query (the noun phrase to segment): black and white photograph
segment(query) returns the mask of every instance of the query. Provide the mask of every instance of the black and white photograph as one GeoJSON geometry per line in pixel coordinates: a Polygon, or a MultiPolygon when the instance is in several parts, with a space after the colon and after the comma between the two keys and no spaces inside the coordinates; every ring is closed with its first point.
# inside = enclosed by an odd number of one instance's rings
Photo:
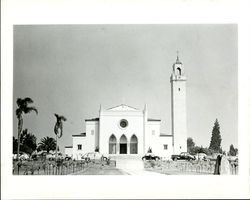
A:
{"type": "Polygon", "coordinates": [[[14,50],[13,121],[13,175],[20,175],[119,175],[183,175],[187,174],[208,175],[238,175],[237,91],[237,24],[223,25],[166,25],[14,25],[14,50]]]}
{"type": "Polygon", "coordinates": [[[250,27],[246,22],[246,0],[222,2],[205,1],[198,3],[194,0],[158,3],[147,0],[143,6],[138,0],[133,3],[123,2],[82,1],[42,2],[32,3],[25,0],[23,4],[14,0],[4,0],[3,5],[3,26],[1,44],[1,185],[2,199],[112,199],[213,198],[250,198],[250,192],[250,134],[250,94],[248,88],[250,77],[247,52],[250,46],[248,35],[250,27]]]}

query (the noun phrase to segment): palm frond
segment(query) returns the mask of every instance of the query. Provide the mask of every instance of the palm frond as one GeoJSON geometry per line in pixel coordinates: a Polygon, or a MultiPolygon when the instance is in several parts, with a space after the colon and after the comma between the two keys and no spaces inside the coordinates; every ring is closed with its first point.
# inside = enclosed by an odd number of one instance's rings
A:
{"type": "Polygon", "coordinates": [[[63,116],[61,116],[61,119],[64,121],[68,120],[63,116]]]}
{"type": "Polygon", "coordinates": [[[28,107],[24,108],[24,113],[29,113],[33,111],[37,113],[35,114],[38,114],[38,111],[36,107],[28,107]]]}
{"type": "Polygon", "coordinates": [[[54,115],[56,116],[57,120],[58,121],[62,121],[60,120],[66,121],[67,119],[63,116],[61,115],[60,117],[59,115],[55,113],[54,115]]]}
{"type": "Polygon", "coordinates": [[[17,102],[18,107],[21,107],[22,103],[23,100],[21,98],[17,98],[16,104],[17,102]]]}
{"type": "Polygon", "coordinates": [[[54,114],[57,119],[59,118],[59,115],[55,113],[54,114]]]}
{"type": "Polygon", "coordinates": [[[33,100],[29,97],[27,97],[23,99],[24,102],[29,103],[33,103],[33,100]]]}

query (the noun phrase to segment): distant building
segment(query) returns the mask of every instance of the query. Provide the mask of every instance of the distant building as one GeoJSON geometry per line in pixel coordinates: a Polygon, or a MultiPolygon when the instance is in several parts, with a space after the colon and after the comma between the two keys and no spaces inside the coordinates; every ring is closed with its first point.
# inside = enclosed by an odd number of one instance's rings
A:
{"type": "Polygon", "coordinates": [[[79,159],[85,152],[92,152],[98,149],[102,153],[106,155],[118,155],[137,154],[142,155],[146,153],[150,147],[152,152],[162,157],[169,158],[174,153],[176,154],[187,151],[187,135],[186,112],[186,78],[184,72],[184,68],[177,55],[177,59],[173,66],[173,70],[170,78],[171,86],[171,108],[172,134],[162,134],[160,130],[161,120],[148,118],[148,109],[146,104],[143,110],[140,110],[124,104],[111,108],[107,109],[100,108],[98,118],[90,119],[85,119],[86,127],[86,133],[76,134],[78,135],[72,135],[73,145],[72,147],[65,147],[65,154],[72,153],[74,159],[79,159]]]}

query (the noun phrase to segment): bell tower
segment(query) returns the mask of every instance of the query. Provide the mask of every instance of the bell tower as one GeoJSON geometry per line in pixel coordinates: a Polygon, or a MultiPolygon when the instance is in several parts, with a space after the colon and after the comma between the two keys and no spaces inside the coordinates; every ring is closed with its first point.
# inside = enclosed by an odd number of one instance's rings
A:
{"type": "Polygon", "coordinates": [[[170,78],[171,86],[171,118],[172,126],[173,144],[174,154],[178,154],[182,152],[186,152],[187,150],[187,129],[186,108],[186,78],[183,64],[181,63],[179,59],[178,52],[177,53],[177,57],[176,61],[173,65],[172,73],[170,78]]]}

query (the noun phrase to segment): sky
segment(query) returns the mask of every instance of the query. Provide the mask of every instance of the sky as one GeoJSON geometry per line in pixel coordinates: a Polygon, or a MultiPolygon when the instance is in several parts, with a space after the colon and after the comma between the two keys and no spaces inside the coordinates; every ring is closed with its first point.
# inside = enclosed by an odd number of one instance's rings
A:
{"type": "MultiPolygon", "coordinates": [[[[188,137],[192,137],[197,146],[209,147],[212,129],[216,118],[218,118],[222,139],[222,149],[228,151],[230,143],[238,148],[238,95],[237,91],[238,85],[238,56],[237,25],[229,24],[215,25],[107,25],[14,25],[14,58],[13,109],[16,110],[16,98],[31,97],[34,101],[33,106],[37,107],[39,114],[32,113],[24,116],[24,127],[34,134],[39,142],[41,138],[46,136],[55,137],[53,129],[56,120],[54,113],[66,116],[67,120],[64,124],[64,132],[62,137],[59,141],[60,150],[64,151],[64,146],[73,144],[71,135],[85,132],[85,119],[98,117],[98,112],[101,104],[104,109],[124,104],[141,109],[147,104],[149,118],[162,119],[161,128],[162,133],[171,134],[170,79],[173,64],[176,59],[176,52],[179,51],[179,57],[184,65],[187,81],[187,115],[188,137]]],[[[13,116],[13,135],[17,137],[17,120],[14,111],[13,116]]]]}

